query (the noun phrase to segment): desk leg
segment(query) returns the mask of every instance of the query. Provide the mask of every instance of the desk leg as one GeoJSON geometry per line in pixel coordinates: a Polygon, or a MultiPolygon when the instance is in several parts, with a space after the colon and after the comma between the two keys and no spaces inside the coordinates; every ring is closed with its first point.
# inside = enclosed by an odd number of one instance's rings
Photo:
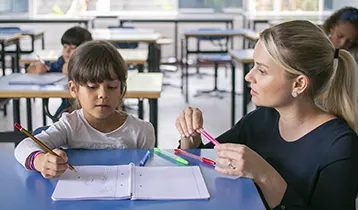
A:
{"type": "Polygon", "coordinates": [[[185,46],[185,69],[184,73],[185,79],[185,99],[186,103],[189,103],[188,98],[189,98],[188,94],[189,96],[188,80],[188,71],[189,67],[188,60],[188,39],[186,36],[184,44],[185,46]]]}
{"type": "Polygon", "coordinates": [[[150,119],[149,119],[152,124],[154,128],[156,142],[155,140],[155,147],[157,146],[158,142],[158,99],[156,98],[152,99],[149,99],[150,113],[150,119]]]}
{"type": "Polygon", "coordinates": [[[184,41],[182,38],[180,42],[181,54],[180,62],[181,76],[181,93],[184,94],[184,86],[183,88],[184,84],[184,66],[185,64],[183,63],[184,59],[184,51],[183,47],[184,41]]]}
{"type": "Polygon", "coordinates": [[[139,98],[138,101],[138,118],[140,119],[144,119],[144,110],[143,103],[143,99],[139,98]]]}
{"type": "Polygon", "coordinates": [[[246,73],[249,72],[250,64],[246,63],[244,64],[243,65],[243,101],[242,105],[243,109],[243,115],[244,117],[247,113],[247,107],[249,95],[247,94],[249,94],[249,90],[248,85],[244,78],[245,78],[246,73]]]}
{"type": "Polygon", "coordinates": [[[42,114],[43,122],[43,126],[47,125],[47,121],[46,116],[47,118],[46,114],[46,111],[45,111],[47,108],[46,104],[48,104],[48,100],[50,99],[46,98],[43,98],[42,101],[42,114]]]}
{"type": "Polygon", "coordinates": [[[41,41],[42,47],[41,45],[42,49],[45,49],[45,44],[44,35],[43,33],[41,37],[41,41]]]}
{"type": "Polygon", "coordinates": [[[32,113],[31,102],[31,98],[26,98],[26,102],[27,118],[27,128],[30,132],[34,131],[32,129],[32,113]]]}
{"type": "Polygon", "coordinates": [[[35,45],[34,47],[35,43],[35,36],[33,35],[31,35],[31,53],[35,52],[34,51],[35,45]]]}
{"type": "Polygon", "coordinates": [[[16,61],[15,59],[16,65],[16,70],[17,72],[15,73],[20,73],[20,62],[19,64],[20,58],[20,41],[18,38],[16,41],[16,53],[15,57],[16,55],[16,61]]]}
{"type": "Polygon", "coordinates": [[[139,64],[137,65],[138,71],[139,73],[143,73],[144,71],[144,65],[143,64],[139,64]]]}
{"type": "Polygon", "coordinates": [[[20,117],[20,101],[19,103],[20,99],[18,98],[13,98],[13,119],[14,123],[19,123],[21,126],[20,117]]]}
{"type": "Polygon", "coordinates": [[[1,59],[2,67],[3,75],[4,77],[6,72],[5,57],[5,44],[3,41],[1,44],[1,59]]]}
{"type": "Polygon", "coordinates": [[[175,26],[174,24],[174,51],[175,49],[174,53],[176,64],[178,60],[178,42],[177,44],[178,40],[178,22],[174,22],[175,26]]]}
{"type": "Polygon", "coordinates": [[[236,93],[235,87],[236,85],[236,77],[235,73],[236,69],[235,68],[234,61],[231,61],[232,75],[232,86],[231,103],[231,126],[234,126],[235,122],[235,111],[236,97],[235,99],[236,93]]]}

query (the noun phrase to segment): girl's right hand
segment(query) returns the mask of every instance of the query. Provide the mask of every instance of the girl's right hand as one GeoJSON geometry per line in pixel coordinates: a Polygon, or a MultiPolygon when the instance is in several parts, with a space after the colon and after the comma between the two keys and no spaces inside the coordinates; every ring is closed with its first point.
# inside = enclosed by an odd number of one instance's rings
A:
{"type": "Polygon", "coordinates": [[[181,148],[183,149],[196,148],[200,145],[201,141],[200,135],[199,134],[201,129],[203,125],[203,121],[202,112],[197,108],[188,107],[177,117],[176,122],[176,127],[179,132],[181,135],[181,148]]]}
{"type": "Polygon", "coordinates": [[[57,154],[59,157],[56,156],[49,153],[37,155],[35,159],[34,160],[34,165],[35,169],[39,171],[42,175],[43,177],[48,178],[52,178],[57,177],[61,175],[65,172],[68,167],[67,163],[68,159],[66,154],[63,150],[59,149],[54,149],[53,152],[57,154]]]}

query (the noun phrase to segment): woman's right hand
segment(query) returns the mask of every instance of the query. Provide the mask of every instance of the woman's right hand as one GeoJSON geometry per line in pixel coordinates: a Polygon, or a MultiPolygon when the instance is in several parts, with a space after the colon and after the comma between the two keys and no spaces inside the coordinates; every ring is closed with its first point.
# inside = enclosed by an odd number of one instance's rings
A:
{"type": "Polygon", "coordinates": [[[188,107],[177,117],[176,122],[176,127],[179,132],[181,135],[181,148],[183,149],[196,148],[200,145],[201,141],[200,135],[199,134],[201,129],[203,125],[203,121],[202,112],[197,108],[188,107]]]}
{"type": "Polygon", "coordinates": [[[59,149],[55,149],[52,151],[58,155],[58,156],[53,155],[49,153],[37,155],[35,159],[34,160],[34,165],[35,169],[39,171],[42,175],[43,177],[48,178],[52,178],[57,177],[61,175],[65,172],[68,167],[67,161],[68,161],[67,155],[63,150],[59,149]]]}

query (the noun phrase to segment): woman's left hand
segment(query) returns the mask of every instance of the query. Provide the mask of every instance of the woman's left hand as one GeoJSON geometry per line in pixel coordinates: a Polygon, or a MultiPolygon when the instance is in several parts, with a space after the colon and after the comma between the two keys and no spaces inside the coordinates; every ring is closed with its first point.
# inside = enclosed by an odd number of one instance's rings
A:
{"type": "Polygon", "coordinates": [[[216,165],[215,169],[221,173],[236,176],[250,178],[257,182],[263,181],[271,172],[273,168],[269,163],[254,151],[245,145],[239,144],[225,143],[227,144],[219,144],[214,147],[217,152],[218,157],[216,162],[220,164],[216,165]],[[225,168],[219,166],[221,165],[226,166],[225,168]]]}

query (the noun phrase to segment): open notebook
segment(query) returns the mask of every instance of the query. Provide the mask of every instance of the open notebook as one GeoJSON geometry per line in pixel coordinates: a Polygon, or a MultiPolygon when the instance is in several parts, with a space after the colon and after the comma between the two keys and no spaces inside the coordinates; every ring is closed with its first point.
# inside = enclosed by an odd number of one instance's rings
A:
{"type": "Polygon", "coordinates": [[[207,199],[210,197],[199,167],[195,166],[179,167],[181,166],[161,167],[138,167],[131,164],[129,165],[103,166],[76,166],[77,173],[67,170],[59,179],[52,196],[53,200],[118,200],[122,199],[143,200],[154,200],[207,199]]]}
{"type": "Polygon", "coordinates": [[[62,80],[65,80],[66,77],[67,76],[62,73],[55,73],[37,74],[33,74],[28,73],[24,74],[20,74],[18,75],[10,81],[9,80],[9,85],[53,85],[62,80]]]}

